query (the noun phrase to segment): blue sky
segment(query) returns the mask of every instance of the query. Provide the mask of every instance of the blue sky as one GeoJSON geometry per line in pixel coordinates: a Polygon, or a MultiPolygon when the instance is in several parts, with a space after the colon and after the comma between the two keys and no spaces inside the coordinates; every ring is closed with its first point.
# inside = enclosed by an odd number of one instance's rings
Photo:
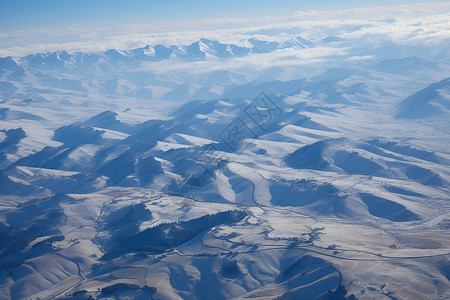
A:
{"type": "Polygon", "coordinates": [[[169,21],[187,21],[197,19],[224,18],[233,17],[253,17],[282,14],[289,14],[299,10],[331,10],[343,8],[366,7],[381,5],[386,5],[420,3],[424,3],[428,1],[414,0],[369,0],[364,1],[350,0],[346,1],[326,0],[305,1],[283,0],[250,0],[206,1],[192,0],[188,1],[182,0],[112,0],[0,0],[0,32],[5,33],[17,30],[31,30],[64,27],[82,27],[103,26],[123,24],[169,21]]]}

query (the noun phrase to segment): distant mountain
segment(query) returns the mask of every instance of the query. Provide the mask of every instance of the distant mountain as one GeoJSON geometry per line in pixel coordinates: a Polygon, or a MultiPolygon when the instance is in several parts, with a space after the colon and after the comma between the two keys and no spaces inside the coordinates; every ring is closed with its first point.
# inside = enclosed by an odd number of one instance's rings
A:
{"type": "Polygon", "coordinates": [[[17,63],[11,58],[13,57],[7,57],[3,58],[0,58],[0,70],[16,71],[21,68],[17,65],[17,63]]]}
{"type": "MultiPolygon", "coordinates": [[[[77,52],[75,53],[69,53],[66,51],[57,51],[49,53],[38,53],[27,56],[22,59],[27,66],[39,69],[57,69],[72,68],[78,65],[88,66],[94,64],[111,64],[132,63],[148,61],[158,61],[171,58],[177,58],[188,61],[204,60],[213,57],[222,59],[227,58],[244,56],[253,53],[266,53],[285,48],[310,48],[316,46],[312,42],[299,36],[282,43],[271,41],[266,41],[254,38],[242,41],[241,45],[231,44],[203,38],[186,46],[181,46],[173,45],[167,46],[163,45],[147,46],[130,50],[126,50],[110,49],[103,53],[97,53],[93,54],[77,52]]],[[[0,69],[15,71],[21,68],[10,56],[5,58],[0,58],[0,69]]]]}
{"type": "Polygon", "coordinates": [[[288,48],[311,48],[315,47],[315,44],[312,42],[303,38],[304,37],[299,36],[295,38],[293,38],[283,43],[284,46],[288,48]]]}
{"type": "Polygon", "coordinates": [[[402,74],[406,72],[416,71],[417,69],[424,70],[422,69],[429,70],[438,70],[440,66],[436,63],[416,56],[411,57],[390,59],[379,62],[372,67],[375,70],[387,73],[398,74],[402,74]]]}
{"type": "Polygon", "coordinates": [[[322,43],[328,44],[326,43],[340,42],[345,40],[345,39],[335,36],[329,36],[325,38],[322,41],[322,43]]]}
{"type": "Polygon", "coordinates": [[[441,115],[450,112],[450,77],[438,82],[434,83],[427,87],[403,100],[398,106],[397,111],[396,118],[417,119],[441,115]]]}

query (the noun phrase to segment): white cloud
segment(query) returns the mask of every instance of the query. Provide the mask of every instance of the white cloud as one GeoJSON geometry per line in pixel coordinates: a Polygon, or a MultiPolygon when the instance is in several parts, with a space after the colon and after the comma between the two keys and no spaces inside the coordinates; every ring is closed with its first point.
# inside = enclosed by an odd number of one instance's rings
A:
{"type": "Polygon", "coordinates": [[[304,65],[311,65],[333,60],[339,57],[345,56],[347,48],[318,47],[307,49],[282,49],[269,53],[257,54],[253,54],[241,57],[225,60],[211,60],[191,62],[172,61],[168,64],[167,61],[147,63],[143,64],[142,70],[156,73],[179,72],[188,72],[195,74],[206,73],[219,70],[237,71],[241,69],[261,70],[273,67],[299,66],[304,65]]]}

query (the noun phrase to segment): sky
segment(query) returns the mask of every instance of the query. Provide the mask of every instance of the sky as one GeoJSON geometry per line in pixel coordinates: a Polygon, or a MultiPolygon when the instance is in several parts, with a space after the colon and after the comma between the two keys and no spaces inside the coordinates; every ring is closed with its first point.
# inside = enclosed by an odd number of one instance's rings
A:
{"type": "MultiPolygon", "coordinates": [[[[0,56],[13,56],[18,57],[39,52],[47,52],[59,50],[95,52],[111,49],[131,49],[157,43],[170,44],[186,44],[203,37],[228,42],[235,42],[255,34],[266,35],[267,39],[275,37],[285,39],[288,33],[308,32],[309,27],[325,24],[331,29],[341,26],[343,21],[349,24],[357,22],[366,26],[373,26],[366,23],[373,19],[387,18],[408,20],[414,17],[440,15],[438,26],[446,25],[444,34],[448,35],[446,20],[450,20],[450,2],[437,0],[433,1],[415,0],[349,0],[345,1],[327,0],[302,1],[296,0],[231,0],[225,1],[171,0],[6,0],[0,0],[0,56]]],[[[309,29],[310,35],[329,34],[309,29]]],[[[396,35],[396,27],[391,25],[392,34],[396,35]]]]}
{"type": "Polygon", "coordinates": [[[329,10],[347,8],[416,3],[427,3],[422,0],[348,0],[344,1],[328,0],[301,1],[295,0],[230,0],[226,1],[172,0],[30,0],[0,0],[0,33],[6,33],[11,31],[22,30],[50,29],[57,27],[82,27],[105,26],[116,24],[122,24],[156,22],[186,21],[202,19],[244,17],[254,17],[290,13],[300,10],[329,10]]]}

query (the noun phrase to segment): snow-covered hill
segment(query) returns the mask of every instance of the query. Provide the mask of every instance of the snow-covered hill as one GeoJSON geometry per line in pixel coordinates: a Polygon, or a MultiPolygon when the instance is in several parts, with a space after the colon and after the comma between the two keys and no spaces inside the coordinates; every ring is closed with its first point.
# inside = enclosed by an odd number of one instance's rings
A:
{"type": "Polygon", "coordinates": [[[282,42],[263,40],[256,37],[235,44],[203,39],[188,45],[157,45],[128,50],[112,49],[102,53],[70,53],[63,51],[0,59],[0,298],[24,299],[87,298],[196,299],[444,299],[449,297],[450,209],[450,150],[448,58],[444,52],[425,58],[423,49],[408,48],[403,56],[404,44],[384,44],[363,50],[340,36],[308,40],[296,35],[282,42]]]}

